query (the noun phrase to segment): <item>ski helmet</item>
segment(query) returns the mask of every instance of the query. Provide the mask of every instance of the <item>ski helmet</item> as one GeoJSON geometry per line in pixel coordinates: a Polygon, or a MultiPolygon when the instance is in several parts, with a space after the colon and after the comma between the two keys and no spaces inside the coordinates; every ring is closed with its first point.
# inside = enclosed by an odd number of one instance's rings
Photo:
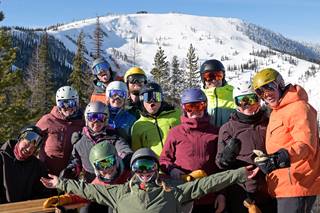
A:
{"type": "Polygon", "coordinates": [[[91,149],[89,155],[89,160],[93,167],[95,163],[100,161],[103,160],[109,156],[117,156],[117,152],[115,146],[110,143],[106,140],[100,142],[99,143],[94,145],[91,149]]]}
{"type": "Polygon", "coordinates": [[[163,94],[162,91],[162,89],[160,85],[154,82],[150,82],[150,83],[145,84],[142,88],[140,92],[140,96],[141,95],[145,93],[152,92],[161,92],[159,93],[163,94]]]}
{"type": "Polygon", "coordinates": [[[112,70],[110,65],[105,59],[101,58],[98,58],[94,60],[91,67],[92,73],[95,75],[100,74],[98,73],[94,70],[95,66],[99,65],[97,64],[102,64],[102,63],[106,65],[106,69],[110,72],[111,75],[112,70]]]}
{"type": "Polygon", "coordinates": [[[225,78],[225,68],[223,64],[218,60],[214,59],[209,59],[211,60],[207,60],[201,65],[200,69],[200,73],[202,82],[204,82],[203,75],[206,72],[210,72],[222,71],[224,75],[223,78],[223,86],[226,83],[225,78]]]}
{"type": "Polygon", "coordinates": [[[109,94],[111,90],[120,90],[125,92],[126,93],[125,97],[129,96],[128,95],[128,89],[126,84],[121,81],[111,81],[113,82],[109,83],[106,89],[106,97],[109,97],[109,94]]]}
{"type": "Polygon", "coordinates": [[[41,145],[44,139],[45,134],[44,133],[39,127],[33,125],[29,125],[21,129],[18,136],[18,140],[22,140],[20,139],[25,138],[29,140],[31,139],[31,138],[36,141],[36,144],[35,144],[37,147],[41,145]]]}
{"type": "Polygon", "coordinates": [[[191,103],[196,102],[207,102],[207,98],[205,94],[201,89],[196,88],[192,88],[184,91],[181,96],[181,104],[191,103]]]}
{"type": "Polygon", "coordinates": [[[107,115],[108,118],[109,116],[109,111],[107,105],[99,101],[94,101],[96,102],[90,102],[87,106],[85,110],[84,117],[85,115],[86,126],[88,122],[87,118],[88,114],[89,113],[102,113],[107,115]]]}
{"type": "Polygon", "coordinates": [[[233,99],[234,99],[239,96],[250,94],[255,94],[254,90],[253,89],[250,81],[241,81],[238,85],[234,87],[233,94],[233,99]]]}
{"type": "Polygon", "coordinates": [[[259,71],[259,72],[255,74],[252,81],[253,89],[256,90],[261,87],[271,82],[275,82],[278,86],[281,91],[284,91],[285,87],[285,84],[283,78],[279,72],[274,69],[270,68],[266,68],[259,71]]]}
{"type": "Polygon", "coordinates": [[[135,152],[134,153],[132,156],[130,163],[130,168],[132,168],[132,166],[136,160],[143,158],[152,159],[158,164],[159,164],[158,156],[149,148],[141,148],[139,149],[135,152]]]}
{"type": "MultiPolygon", "coordinates": [[[[129,76],[134,75],[142,75],[146,77],[144,78],[147,78],[146,73],[139,67],[133,67],[129,69],[128,69],[125,74],[124,77],[124,82],[127,83],[128,79],[129,76]]],[[[145,83],[147,83],[146,80],[145,83]]]]}
{"type": "Polygon", "coordinates": [[[56,93],[56,104],[58,107],[58,101],[61,100],[67,100],[71,99],[76,100],[76,103],[78,107],[79,105],[79,97],[78,93],[73,87],[69,86],[63,86],[58,89],[56,93]]]}

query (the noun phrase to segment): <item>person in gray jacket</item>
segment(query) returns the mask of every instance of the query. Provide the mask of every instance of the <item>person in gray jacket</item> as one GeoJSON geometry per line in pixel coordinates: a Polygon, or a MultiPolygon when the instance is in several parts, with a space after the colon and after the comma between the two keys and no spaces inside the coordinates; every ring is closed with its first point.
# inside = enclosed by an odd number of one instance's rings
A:
{"type": "Polygon", "coordinates": [[[120,185],[106,186],[102,186],[84,183],[73,180],[61,179],[53,175],[48,175],[52,178],[41,178],[41,182],[48,188],[57,188],[68,193],[73,193],[103,205],[109,205],[119,213],[135,212],[160,213],[181,212],[181,205],[187,202],[200,197],[208,193],[220,190],[234,183],[240,183],[245,182],[248,178],[252,178],[258,172],[257,168],[253,170],[249,168],[242,168],[235,170],[231,170],[214,174],[204,178],[182,184],[172,180],[162,181],[159,177],[159,163],[156,155],[150,148],[141,148],[134,153],[131,160],[131,169],[134,174],[130,181],[120,185]]]}

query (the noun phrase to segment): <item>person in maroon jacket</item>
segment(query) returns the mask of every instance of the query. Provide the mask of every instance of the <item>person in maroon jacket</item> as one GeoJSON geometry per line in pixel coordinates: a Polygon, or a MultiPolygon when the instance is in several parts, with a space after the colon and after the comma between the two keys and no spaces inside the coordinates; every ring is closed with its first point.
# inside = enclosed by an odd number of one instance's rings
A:
{"type": "Polygon", "coordinates": [[[63,86],[57,90],[56,95],[56,106],[54,106],[50,113],[45,115],[38,121],[36,125],[49,135],[48,136],[42,147],[41,146],[39,157],[41,161],[45,163],[50,173],[57,175],[67,166],[72,150],[71,135],[72,137],[73,132],[79,132],[85,124],[83,117],[83,114],[79,108],[79,97],[77,91],[73,88],[69,86],[63,86]]]}
{"type": "MultiPolygon", "coordinates": [[[[171,129],[169,133],[159,159],[162,171],[163,171],[171,176],[171,178],[180,179],[182,175],[189,173],[196,170],[204,170],[206,174],[210,175],[219,171],[215,163],[215,158],[217,150],[218,134],[218,129],[210,124],[210,117],[207,112],[207,99],[205,93],[199,89],[193,88],[184,91],[181,97],[181,102],[183,110],[183,114],[181,117],[181,124],[171,129]]],[[[213,212],[215,208],[216,212],[222,212],[225,206],[224,197],[221,193],[217,196],[214,194],[210,194],[194,202],[193,212],[213,212]]]]}
{"type": "MultiPolygon", "coordinates": [[[[239,168],[243,166],[254,165],[255,154],[253,152],[254,149],[261,150],[266,152],[265,143],[266,130],[269,120],[268,114],[266,110],[261,108],[259,98],[254,92],[249,81],[243,81],[237,86],[235,86],[233,96],[237,109],[231,116],[228,122],[223,125],[219,130],[218,151],[216,158],[216,162],[219,167],[226,170],[239,168]]],[[[276,212],[275,203],[267,193],[267,187],[264,174],[260,171],[256,177],[246,182],[241,186],[237,185],[230,186],[226,191],[226,195],[227,211],[231,213],[244,213],[249,211],[243,206],[243,202],[246,198],[250,202],[254,201],[257,206],[264,212],[276,212]]]]}

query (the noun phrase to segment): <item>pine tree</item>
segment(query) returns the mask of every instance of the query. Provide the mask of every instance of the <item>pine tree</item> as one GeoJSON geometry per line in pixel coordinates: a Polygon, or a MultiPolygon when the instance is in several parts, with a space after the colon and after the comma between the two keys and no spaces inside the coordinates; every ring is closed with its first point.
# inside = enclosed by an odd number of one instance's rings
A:
{"type": "Polygon", "coordinates": [[[185,61],[186,63],[186,86],[189,88],[198,87],[200,82],[200,74],[198,70],[198,58],[195,53],[195,49],[191,43],[190,46],[188,50],[187,57],[185,61]]]}
{"type": "Polygon", "coordinates": [[[170,96],[172,100],[173,103],[179,103],[180,99],[181,92],[184,90],[184,78],[182,69],[180,69],[180,65],[177,56],[174,56],[172,59],[171,66],[170,85],[171,85],[170,92],[170,96]]]}
{"type": "Polygon", "coordinates": [[[89,68],[84,54],[85,52],[84,34],[82,30],[78,36],[77,43],[77,49],[73,62],[73,69],[72,73],[71,73],[68,81],[71,85],[71,86],[77,90],[80,98],[80,106],[85,106],[88,102],[89,93],[87,92],[92,91],[88,89],[91,85],[90,79],[91,80],[89,72],[89,68]]]}
{"type": "Polygon", "coordinates": [[[103,53],[102,49],[103,39],[103,33],[101,27],[100,21],[100,17],[98,16],[96,19],[96,28],[95,28],[93,37],[94,39],[94,50],[93,56],[95,59],[98,58],[102,57],[102,53],[103,53]]]}
{"type": "Polygon", "coordinates": [[[164,51],[159,45],[159,47],[154,58],[154,67],[151,72],[155,81],[160,84],[163,90],[164,94],[166,94],[166,96],[169,92],[170,84],[168,80],[169,80],[169,62],[165,60],[167,58],[164,53],[164,51]]]}

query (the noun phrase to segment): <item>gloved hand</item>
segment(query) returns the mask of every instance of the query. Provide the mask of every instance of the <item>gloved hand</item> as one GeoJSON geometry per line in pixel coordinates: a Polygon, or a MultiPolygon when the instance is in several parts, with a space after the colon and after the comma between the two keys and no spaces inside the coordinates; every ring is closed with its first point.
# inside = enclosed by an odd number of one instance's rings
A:
{"type": "Polygon", "coordinates": [[[59,177],[61,178],[76,179],[77,179],[77,178],[79,174],[78,169],[72,165],[67,166],[64,170],[63,170],[60,172],[59,177]]]}
{"type": "Polygon", "coordinates": [[[222,166],[226,167],[230,167],[236,161],[236,157],[239,155],[241,147],[241,142],[239,139],[235,138],[231,138],[227,144],[226,145],[224,149],[221,154],[220,163],[222,166]]]}
{"type": "Polygon", "coordinates": [[[290,167],[290,161],[289,154],[287,150],[282,148],[283,149],[280,149],[276,152],[270,155],[268,155],[259,150],[253,150],[254,154],[258,155],[256,156],[254,160],[255,164],[260,168],[263,173],[268,174],[272,172],[274,170],[279,168],[283,168],[290,167]]]}
{"type": "Polygon", "coordinates": [[[256,206],[254,202],[248,199],[247,199],[245,200],[244,200],[243,204],[247,209],[248,207],[248,213],[262,213],[260,209],[256,206]]]}
{"type": "Polygon", "coordinates": [[[181,175],[182,175],[186,174],[181,170],[177,168],[173,168],[170,172],[170,177],[174,179],[180,179],[181,175]]]}
{"type": "Polygon", "coordinates": [[[181,179],[186,182],[192,181],[196,179],[203,178],[201,177],[206,177],[207,175],[205,171],[203,170],[194,170],[196,171],[192,171],[191,173],[185,175],[181,175],[181,179]]]}
{"type": "Polygon", "coordinates": [[[87,200],[80,197],[76,195],[72,194],[66,194],[58,196],[53,196],[45,200],[44,204],[43,202],[43,207],[46,208],[52,207],[61,206],[68,204],[75,203],[80,203],[87,202],[87,200]]]}

